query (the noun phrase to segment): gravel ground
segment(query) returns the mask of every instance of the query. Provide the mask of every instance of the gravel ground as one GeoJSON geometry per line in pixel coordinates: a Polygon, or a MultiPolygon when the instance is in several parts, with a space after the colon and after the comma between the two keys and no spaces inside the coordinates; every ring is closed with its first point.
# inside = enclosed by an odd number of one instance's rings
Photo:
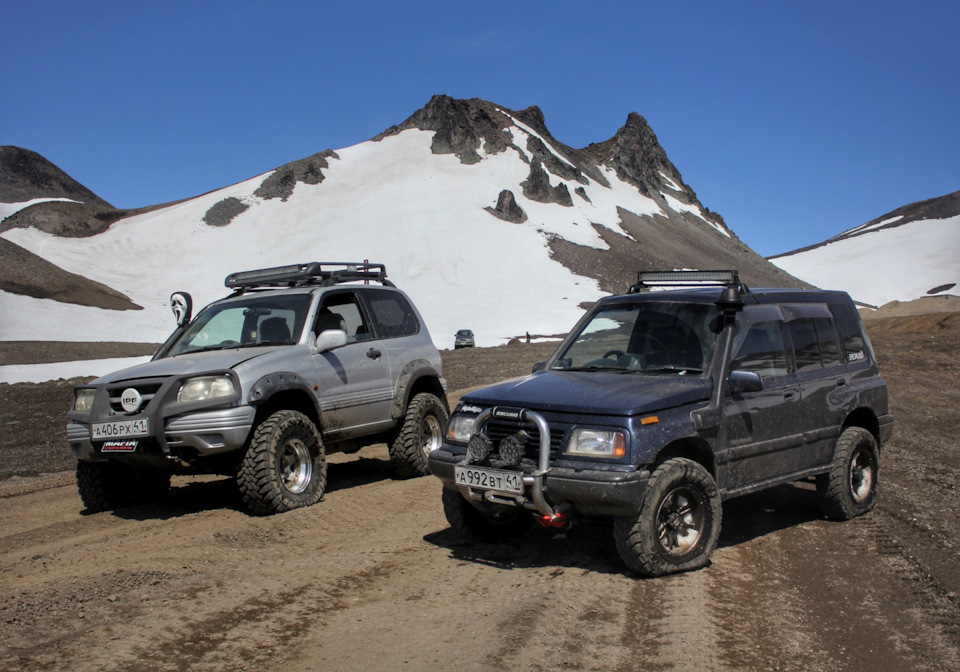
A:
{"type": "MultiPolygon", "coordinates": [[[[441,510],[436,479],[392,480],[384,446],[366,448],[355,455],[331,457],[329,491],[317,506],[263,519],[246,515],[229,479],[177,477],[169,496],[158,503],[83,516],[62,431],[73,381],[0,386],[0,670],[367,670],[683,670],[950,671],[960,669],[960,531],[960,444],[960,315],[932,317],[894,318],[868,323],[897,420],[893,439],[883,449],[879,504],[872,513],[844,524],[823,520],[809,482],[785,486],[726,502],[720,542],[710,566],[697,572],[649,580],[636,579],[621,564],[610,542],[585,525],[559,534],[539,529],[506,544],[464,544],[451,535],[441,510]]],[[[443,352],[451,392],[525,373],[554,346],[520,344],[495,348],[443,352]]]]}

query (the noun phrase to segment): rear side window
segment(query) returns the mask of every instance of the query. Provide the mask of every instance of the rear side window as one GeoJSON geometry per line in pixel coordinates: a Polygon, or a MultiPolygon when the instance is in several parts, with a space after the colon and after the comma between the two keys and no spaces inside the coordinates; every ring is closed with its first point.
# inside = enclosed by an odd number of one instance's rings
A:
{"type": "Polygon", "coordinates": [[[802,372],[828,367],[837,366],[841,363],[839,348],[830,318],[822,317],[807,317],[793,320],[788,324],[793,342],[796,361],[797,371],[802,372]]]}
{"type": "Polygon", "coordinates": [[[861,322],[855,308],[851,305],[841,304],[830,304],[830,308],[835,317],[840,336],[843,359],[847,363],[866,360],[866,347],[861,327],[861,322]]]}
{"type": "Polygon", "coordinates": [[[365,299],[369,306],[376,329],[377,334],[382,338],[392,338],[415,335],[419,332],[419,323],[412,308],[403,295],[395,292],[371,292],[365,293],[365,299]]]}
{"type": "Polygon", "coordinates": [[[812,318],[802,318],[791,321],[789,325],[794,347],[797,371],[802,372],[822,368],[819,344],[817,338],[817,332],[812,318]]]}
{"type": "Polygon", "coordinates": [[[837,341],[832,322],[829,318],[815,318],[814,322],[817,332],[818,341],[820,346],[821,358],[824,367],[838,366],[841,362],[839,345],[837,341]]]}

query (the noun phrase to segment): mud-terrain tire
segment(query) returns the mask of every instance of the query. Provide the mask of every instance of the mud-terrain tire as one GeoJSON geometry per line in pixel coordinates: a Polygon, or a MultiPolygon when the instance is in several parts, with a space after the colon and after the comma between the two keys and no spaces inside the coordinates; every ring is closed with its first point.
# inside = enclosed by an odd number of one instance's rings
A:
{"type": "Polygon", "coordinates": [[[76,476],[79,493],[87,513],[96,513],[120,507],[139,504],[161,498],[168,492],[170,485],[170,474],[160,471],[135,469],[124,464],[113,462],[89,462],[79,461],[76,468],[76,476]]]}
{"type": "Polygon", "coordinates": [[[440,447],[443,441],[449,419],[449,414],[443,402],[435,395],[428,393],[419,393],[410,400],[405,416],[389,446],[390,460],[397,478],[409,478],[428,475],[427,456],[430,451],[440,447]]]}
{"type": "Polygon", "coordinates": [[[466,501],[459,491],[443,488],[442,499],[444,514],[452,530],[460,537],[466,540],[490,542],[520,536],[529,529],[533,521],[532,513],[521,507],[489,505],[481,511],[466,501]]]}
{"type": "Polygon", "coordinates": [[[648,483],[640,510],[636,516],[617,517],[614,522],[614,536],[618,553],[623,561],[631,570],[646,576],[657,576],[703,568],[707,563],[716,546],[721,526],[722,510],[721,499],[713,477],[699,463],[683,458],[674,458],[665,462],[655,469],[648,483]]]}
{"type": "Polygon", "coordinates": [[[869,431],[859,427],[848,427],[841,434],[837,441],[829,473],[817,477],[817,485],[818,503],[823,514],[834,520],[848,520],[868,512],[875,506],[878,486],[879,466],[879,452],[875,438],[869,431]]]}
{"type": "Polygon", "coordinates": [[[267,417],[256,429],[238,470],[237,483],[243,501],[250,512],[259,515],[275,514],[314,504],[321,499],[326,485],[327,467],[324,447],[318,430],[308,417],[296,411],[282,410],[267,417]]]}

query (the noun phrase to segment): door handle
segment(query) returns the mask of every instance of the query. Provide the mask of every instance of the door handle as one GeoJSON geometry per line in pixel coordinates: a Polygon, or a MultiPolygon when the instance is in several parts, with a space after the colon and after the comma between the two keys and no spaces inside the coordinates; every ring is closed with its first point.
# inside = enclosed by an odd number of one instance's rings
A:
{"type": "Polygon", "coordinates": [[[371,359],[379,359],[382,355],[381,351],[373,348],[371,348],[366,352],[366,356],[371,359]]]}
{"type": "Polygon", "coordinates": [[[836,383],[837,388],[838,387],[841,387],[845,385],[847,381],[844,379],[838,379],[836,383]]]}
{"type": "Polygon", "coordinates": [[[795,392],[787,392],[785,393],[784,394],[784,399],[790,400],[795,398],[796,394],[795,392]]]}

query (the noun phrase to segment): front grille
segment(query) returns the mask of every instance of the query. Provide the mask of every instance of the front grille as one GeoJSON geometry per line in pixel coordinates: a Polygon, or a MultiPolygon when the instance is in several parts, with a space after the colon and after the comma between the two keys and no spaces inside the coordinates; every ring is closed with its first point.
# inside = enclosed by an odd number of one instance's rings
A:
{"type": "Polygon", "coordinates": [[[143,412],[148,406],[162,386],[161,382],[135,382],[108,388],[110,410],[113,415],[124,415],[129,414],[123,408],[121,404],[122,393],[126,390],[132,388],[137,390],[141,396],[142,402],[138,412],[143,412]]]}
{"type": "MultiPolygon", "coordinates": [[[[501,440],[522,430],[527,434],[528,438],[525,447],[525,458],[537,461],[539,456],[540,434],[538,426],[533,423],[510,422],[499,419],[491,419],[484,424],[484,431],[492,441],[495,453],[501,440]]],[[[550,456],[553,460],[558,456],[565,434],[564,429],[550,429],[550,456]]]]}

